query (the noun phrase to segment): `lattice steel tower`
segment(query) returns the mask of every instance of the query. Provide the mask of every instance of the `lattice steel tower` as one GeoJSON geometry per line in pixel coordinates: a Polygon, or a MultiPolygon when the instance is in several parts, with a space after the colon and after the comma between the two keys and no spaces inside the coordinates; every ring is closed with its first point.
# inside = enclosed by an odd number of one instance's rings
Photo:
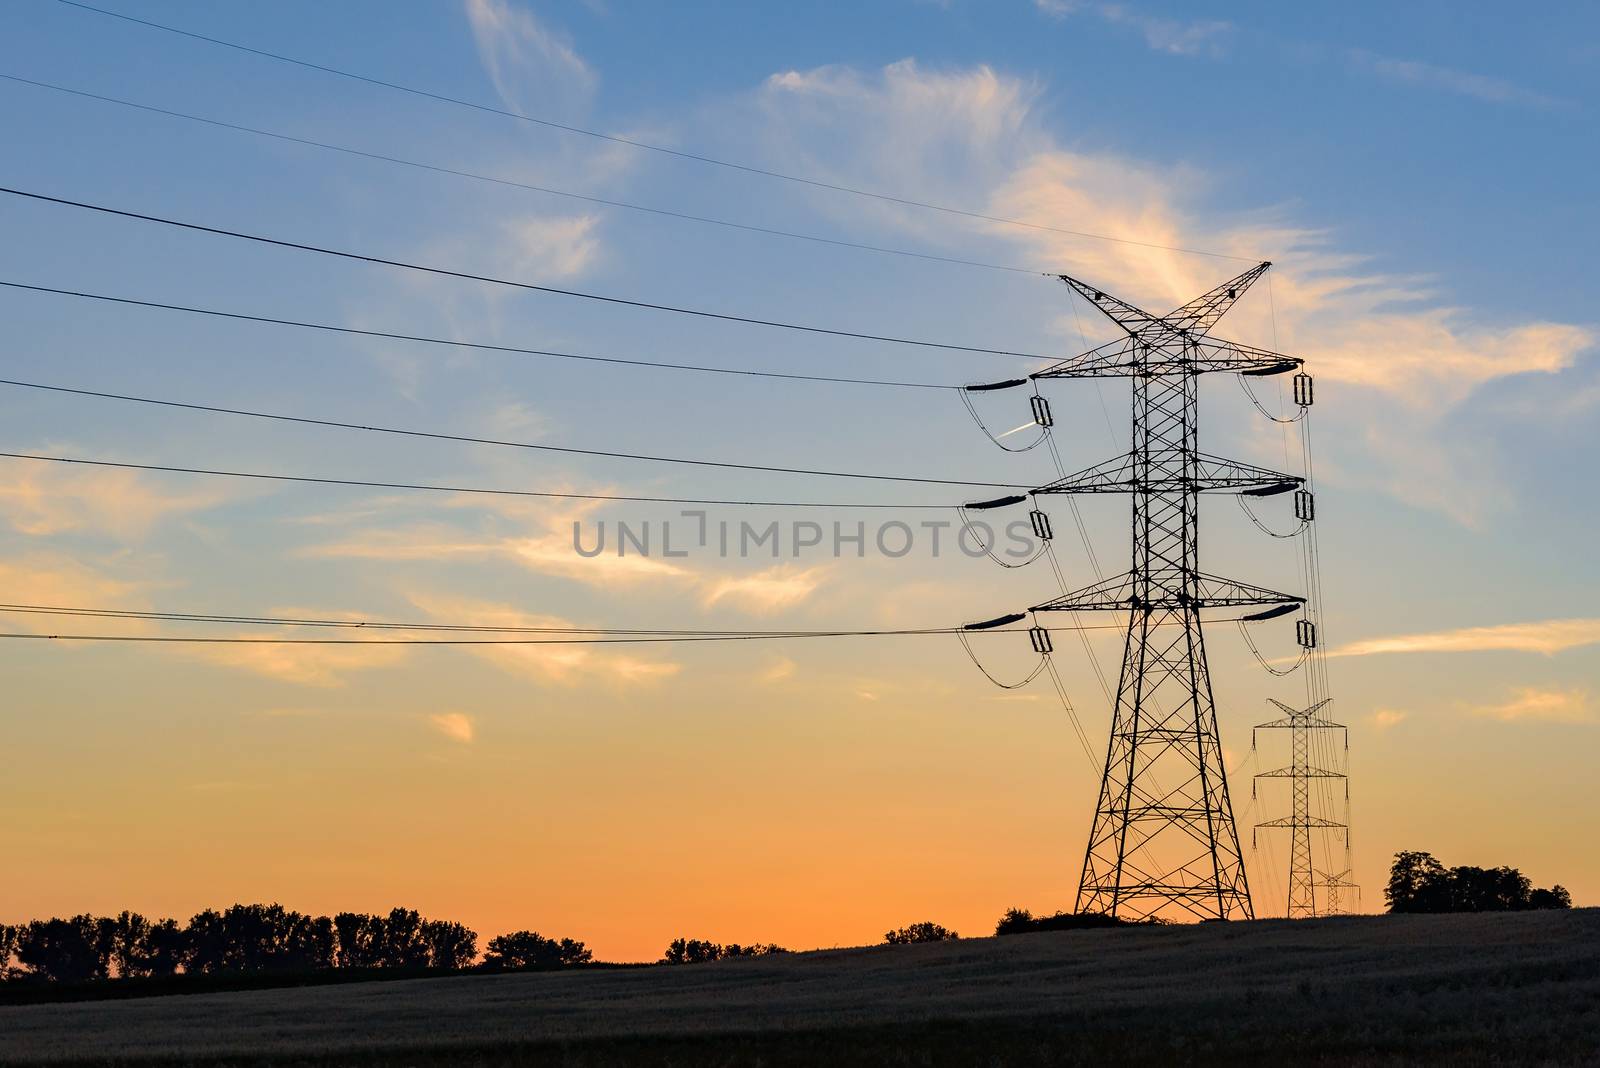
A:
{"type": "Polygon", "coordinates": [[[1326,889],[1331,897],[1325,898],[1322,913],[1335,911],[1333,901],[1341,890],[1352,885],[1345,880],[1349,872],[1319,872],[1315,867],[1311,840],[1313,831],[1346,831],[1346,824],[1313,814],[1310,795],[1312,780],[1347,779],[1342,772],[1312,764],[1312,733],[1323,731],[1345,731],[1348,748],[1347,728],[1321,715],[1332,699],[1323,699],[1303,710],[1296,710],[1280,701],[1270,699],[1285,715],[1278,719],[1259,724],[1252,730],[1252,749],[1255,745],[1255,732],[1265,729],[1286,729],[1290,731],[1291,763],[1287,766],[1256,774],[1255,779],[1288,779],[1291,787],[1291,816],[1256,823],[1256,828],[1288,828],[1291,838],[1287,910],[1288,918],[1305,918],[1319,915],[1317,890],[1326,889]]]}
{"type": "Polygon", "coordinates": [[[1203,573],[1199,565],[1199,493],[1217,490],[1263,496],[1300,489],[1303,479],[1200,452],[1197,435],[1197,383],[1201,373],[1225,372],[1264,376],[1299,370],[1299,359],[1211,337],[1209,331],[1270,264],[1264,262],[1165,316],[1152,315],[1068,275],[1060,278],[1114,322],[1126,335],[1033,375],[1034,380],[1121,376],[1132,379],[1132,450],[1127,454],[1051,483],[1036,494],[1129,493],[1132,497],[1133,554],[1130,572],[1035,606],[1034,611],[1122,611],[1130,615],[1104,770],[1077,895],[1077,910],[1141,918],[1162,914],[1198,918],[1252,917],[1253,911],[1228,790],[1202,630],[1205,609],[1273,606],[1245,618],[1264,618],[1291,613],[1304,599],[1203,573]]]}

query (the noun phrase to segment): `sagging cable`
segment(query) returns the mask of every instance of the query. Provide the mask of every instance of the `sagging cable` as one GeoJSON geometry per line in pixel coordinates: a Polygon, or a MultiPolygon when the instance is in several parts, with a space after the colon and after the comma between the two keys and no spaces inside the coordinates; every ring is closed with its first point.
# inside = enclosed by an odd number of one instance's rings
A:
{"type": "Polygon", "coordinates": [[[1000,508],[1022,503],[1029,498],[1019,495],[1015,495],[988,501],[958,505],[956,509],[960,522],[957,538],[970,538],[991,561],[1007,570],[1028,566],[1037,560],[1048,550],[1050,545],[1048,517],[1037,510],[1030,512],[1030,523],[1039,543],[1031,554],[1019,559],[1004,559],[996,553],[992,542],[982,537],[966,513],[970,510],[984,510],[1000,508]],[[1046,534],[1040,536],[1041,520],[1046,534]]]}
{"type": "MultiPolygon", "coordinates": [[[[1246,645],[1259,665],[1270,674],[1279,677],[1284,677],[1293,673],[1301,668],[1307,659],[1309,651],[1303,648],[1291,666],[1281,669],[1275,666],[1264,657],[1250,635],[1245,620],[1254,617],[1246,617],[1238,622],[1238,627],[1246,645]]],[[[1278,608],[1293,611],[1299,606],[1289,605],[1278,608]]],[[[1288,614],[1283,611],[1276,614],[1288,614]]]]}
{"type": "Polygon", "coordinates": [[[1049,425],[1040,423],[1035,412],[1035,418],[1006,431],[996,432],[983,420],[969,394],[975,392],[986,392],[1012,388],[1029,383],[1025,378],[994,383],[964,386],[958,393],[963,405],[979,429],[997,446],[1008,452],[1017,453],[1030,451],[1044,442],[1049,434],[1049,425]],[[1013,445],[1001,440],[1036,426],[1039,434],[1023,445],[1013,445]]]}
{"type": "Polygon", "coordinates": [[[993,684],[999,688],[1007,690],[1019,689],[1029,684],[1044,670],[1049,662],[1048,653],[1040,653],[1038,664],[1020,681],[1008,683],[999,679],[986,668],[975,654],[965,631],[971,629],[986,629],[990,626],[998,626],[1025,618],[1023,614],[1017,613],[985,624],[971,625],[955,633],[969,658],[982,674],[993,684]]]}
{"type": "Polygon", "coordinates": [[[1308,525],[1307,521],[1303,517],[1295,529],[1287,533],[1275,531],[1259,518],[1250,507],[1244,495],[1235,495],[1240,507],[1256,528],[1270,537],[1280,539],[1287,539],[1297,537],[1304,533],[1308,525]]]}
{"type": "Polygon", "coordinates": [[[1299,422],[1305,418],[1307,414],[1306,406],[1301,406],[1296,414],[1291,417],[1285,417],[1274,414],[1265,407],[1256,395],[1245,377],[1252,375],[1260,376],[1261,372],[1255,372],[1245,371],[1236,376],[1245,395],[1260,414],[1272,422],[1282,424],[1290,424],[1299,422]]]}

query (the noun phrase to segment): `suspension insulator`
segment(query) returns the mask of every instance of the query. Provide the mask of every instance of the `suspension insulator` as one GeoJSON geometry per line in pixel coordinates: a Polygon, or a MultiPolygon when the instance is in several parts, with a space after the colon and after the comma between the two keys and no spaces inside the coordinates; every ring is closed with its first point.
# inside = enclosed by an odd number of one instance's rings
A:
{"type": "Polygon", "coordinates": [[[1294,402],[1301,407],[1310,407],[1313,403],[1313,377],[1301,371],[1293,377],[1293,392],[1294,402]]]}
{"type": "Polygon", "coordinates": [[[1035,423],[1042,427],[1048,428],[1053,426],[1053,419],[1048,400],[1042,396],[1035,394],[1029,399],[1035,423]]]}
{"type": "Polygon", "coordinates": [[[1315,516],[1314,500],[1313,495],[1310,491],[1302,489],[1296,492],[1294,500],[1294,513],[1297,519],[1307,522],[1314,520],[1315,516]]]}
{"type": "Polygon", "coordinates": [[[1049,541],[1053,539],[1053,534],[1048,515],[1038,510],[1034,510],[1029,513],[1034,535],[1042,541],[1049,541]]]}
{"type": "Polygon", "coordinates": [[[1036,626],[1029,629],[1030,640],[1034,651],[1043,654],[1050,654],[1053,650],[1049,631],[1042,627],[1036,626]]]}
{"type": "Polygon", "coordinates": [[[1299,619],[1296,626],[1296,634],[1298,643],[1301,647],[1309,650],[1316,647],[1316,628],[1314,623],[1307,619],[1299,619]]]}

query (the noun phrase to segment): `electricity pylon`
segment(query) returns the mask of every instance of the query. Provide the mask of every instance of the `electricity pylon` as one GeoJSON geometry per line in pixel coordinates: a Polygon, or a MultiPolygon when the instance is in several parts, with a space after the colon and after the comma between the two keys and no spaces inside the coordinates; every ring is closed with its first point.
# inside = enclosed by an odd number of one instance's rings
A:
{"type": "Polygon", "coordinates": [[[1340,910],[1340,891],[1356,886],[1347,879],[1349,872],[1319,872],[1315,869],[1311,839],[1312,831],[1335,831],[1345,834],[1346,824],[1311,814],[1310,793],[1312,779],[1346,779],[1343,773],[1311,764],[1311,736],[1314,731],[1346,730],[1346,747],[1348,743],[1347,728],[1320,714],[1332,701],[1326,698],[1302,710],[1297,710],[1272,698],[1272,703],[1285,713],[1284,717],[1256,725],[1252,733],[1252,749],[1255,745],[1255,732],[1264,729],[1288,729],[1291,737],[1291,763],[1285,767],[1258,773],[1256,779],[1289,779],[1291,786],[1291,816],[1256,823],[1256,828],[1288,828],[1291,840],[1289,866],[1287,913],[1288,918],[1307,918],[1340,910]],[[1329,892],[1320,911],[1317,906],[1317,890],[1321,887],[1329,892]]]}
{"type": "Polygon", "coordinates": [[[1265,496],[1299,489],[1304,479],[1203,453],[1197,440],[1197,379],[1214,371],[1264,376],[1299,370],[1301,360],[1213,337],[1208,332],[1270,264],[1264,262],[1165,316],[1152,315],[1068,275],[1060,278],[1121,328],[1125,336],[1036,373],[1034,380],[1122,376],[1132,380],[1132,451],[1038,489],[1037,494],[1128,493],[1132,496],[1133,564],[1127,573],[1035,606],[1034,612],[1104,610],[1130,613],[1104,770],[1079,885],[1076,911],[1132,916],[1182,915],[1202,919],[1251,918],[1253,911],[1228,789],[1202,630],[1202,613],[1209,608],[1275,606],[1243,618],[1268,618],[1293,612],[1303,598],[1207,574],[1199,568],[1198,494],[1216,490],[1265,496]]]}

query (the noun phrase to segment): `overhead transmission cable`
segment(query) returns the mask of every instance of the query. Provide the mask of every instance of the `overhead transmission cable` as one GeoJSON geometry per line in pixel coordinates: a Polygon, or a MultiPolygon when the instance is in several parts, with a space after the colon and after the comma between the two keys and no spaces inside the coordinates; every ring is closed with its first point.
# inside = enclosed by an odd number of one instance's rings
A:
{"type": "Polygon", "coordinates": [[[264,412],[0,378],[0,385],[68,395],[288,423],[434,440],[595,457],[624,459],[701,467],[825,477],[940,485],[992,487],[1027,489],[1032,487],[1009,483],[902,476],[705,460],[494,439],[464,435],[361,424],[303,416],[264,412]]]}
{"type": "Polygon", "coordinates": [[[145,464],[78,457],[69,457],[17,452],[0,452],[0,458],[160,473],[173,473],[277,482],[476,495],[625,502],[787,508],[829,508],[875,510],[942,510],[952,507],[947,503],[784,501],[726,498],[696,498],[510,489],[294,475],[172,465],[145,464]]]}
{"type": "Polygon", "coordinates": [[[587,292],[414,263],[206,225],[8,187],[0,186],[0,193],[42,202],[281,248],[446,277],[633,308],[778,329],[921,348],[988,355],[1054,361],[1056,357],[1021,351],[868,333],[745,316],[587,292]]]}
{"type": "Polygon", "coordinates": [[[269,325],[458,348],[579,361],[678,371],[865,386],[917,389],[961,390],[961,386],[951,384],[817,375],[653,361],[572,353],[359,328],[166,303],[10,281],[0,280],[0,287],[145,308],[269,325]]]}
{"type": "Polygon", "coordinates": [[[248,54],[478,112],[497,115],[551,129],[712,166],[839,193],[981,221],[1120,244],[1251,263],[1251,258],[1064,228],[979,212],[792,174],[602,132],[419,88],[188,30],[74,0],[56,0],[63,5],[248,54]]]}
{"type": "Polygon", "coordinates": [[[394,156],[254,127],[40,81],[0,72],[0,79],[104,103],[354,157],[609,207],[764,235],[854,250],[1033,276],[1049,275],[1036,269],[981,261],[780,229],[586,194],[394,156]]]}

